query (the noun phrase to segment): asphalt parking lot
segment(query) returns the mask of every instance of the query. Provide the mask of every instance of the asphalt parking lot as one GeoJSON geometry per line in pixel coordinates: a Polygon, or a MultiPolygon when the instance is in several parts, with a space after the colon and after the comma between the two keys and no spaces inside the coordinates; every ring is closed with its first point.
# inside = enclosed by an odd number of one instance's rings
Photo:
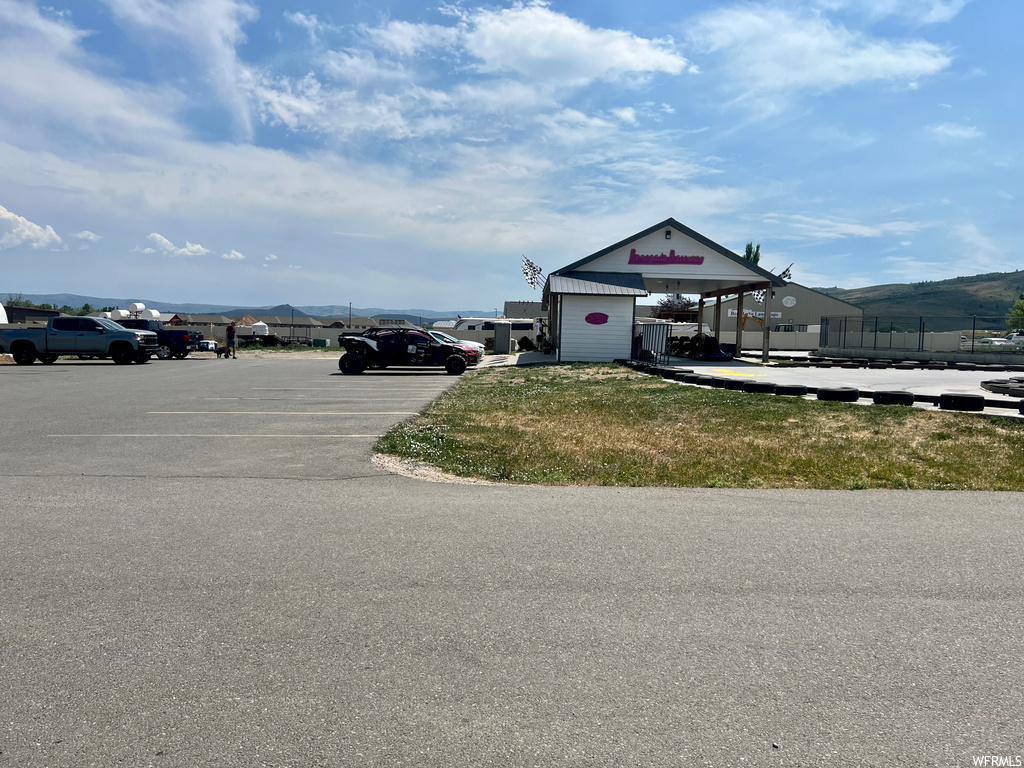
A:
{"type": "Polygon", "coordinates": [[[457,382],[451,377],[385,371],[343,378],[330,360],[173,361],[126,367],[74,362],[0,369],[0,761],[10,766],[737,766],[969,766],[979,757],[1024,755],[1020,712],[1024,693],[1024,541],[1021,494],[512,487],[434,484],[388,474],[368,463],[374,437],[457,382]]]}

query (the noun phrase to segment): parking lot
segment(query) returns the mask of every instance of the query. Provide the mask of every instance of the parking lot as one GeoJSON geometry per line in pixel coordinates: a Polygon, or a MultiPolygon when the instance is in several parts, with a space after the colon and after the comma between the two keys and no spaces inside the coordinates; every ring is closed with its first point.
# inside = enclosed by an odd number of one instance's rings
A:
{"type": "Polygon", "coordinates": [[[76,362],[0,368],[0,547],[0,766],[499,766],[710,765],[969,766],[976,755],[1024,755],[1019,706],[1024,692],[1024,554],[1019,493],[757,491],[736,489],[565,488],[450,485],[391,475],[368,462],[376,435],[421,408],[458,379],[390,370],[343,378],[334,359],[178,360],[139,366],[76,362]]]}

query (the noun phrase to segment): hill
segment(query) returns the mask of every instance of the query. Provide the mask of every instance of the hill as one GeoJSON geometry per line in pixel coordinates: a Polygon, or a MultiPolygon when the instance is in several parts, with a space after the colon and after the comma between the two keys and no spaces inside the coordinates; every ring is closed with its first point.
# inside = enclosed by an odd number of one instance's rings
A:
{"type": "Polygon", "coordinates": [[[815,288],[819,291],[851,303],[864,310],[865,316],[905,317],[967,318],[973,317],[1002,320],[1024,291],[1024,269],[1015,272],[982,274],[944,280],[902,284],[884,284],[854,289],[828,288],[815,288]]]}
{"type": "MultiPolygon", "coordinates": [[[[232,317],[241,317],[247,314],[269,316],[289,316],[294,308],[296,316],[348,318],[350,309],[348,305],[294,306],[285,303],[271,307],[240,307],[229,305],[165,302],[141,298],[117,298],[88,296],[68,293],[46,294],[28,294],[0,291],[0,304],[6,303],[8,296],[16,296],[38,304],[50,304],[56,307],[68,306],[76,309],[87,303],[96,308],[111,306],[125,308],[132,302],[141,301],[149,308],[168,314],[174,313],[195,314],[214,314],[232,317]]],[[[491,313],[480,310],[460,310],[442,311],[419,309],[358,308],[351,307],[352,317],[402,317],[417,323],[421,320],[428,322],[439,319],[453,319],[459,316],[487,316],[491,313]]]]}

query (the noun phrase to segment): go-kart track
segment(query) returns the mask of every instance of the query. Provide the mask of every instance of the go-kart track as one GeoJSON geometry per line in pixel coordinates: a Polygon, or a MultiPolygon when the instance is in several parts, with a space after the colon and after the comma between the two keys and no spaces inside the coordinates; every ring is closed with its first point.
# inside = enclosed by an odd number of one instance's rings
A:
{"type": "MultiPolygon", "coordinates": [[[[432,483],[387,473],[370,461],[375,438],[460,381],[440,370],[390,369],[343,376],[334,356],[321,359],[190,359],[124,367],[95,361],[0,367],[0,543],[0,766],[806,766],[972,766],[982,757],[1024,755],[1020,708],[1024,687],[1024,549],[1020,493],[758,491],[729,489],[558,488],[432,483]]],[[[935,373],[938,388],[968,388],[948,371],[935,373]]],[[[826,371],[833,385],[861,383],[837,375],[869,375],[866,371],[826,371]]]]}

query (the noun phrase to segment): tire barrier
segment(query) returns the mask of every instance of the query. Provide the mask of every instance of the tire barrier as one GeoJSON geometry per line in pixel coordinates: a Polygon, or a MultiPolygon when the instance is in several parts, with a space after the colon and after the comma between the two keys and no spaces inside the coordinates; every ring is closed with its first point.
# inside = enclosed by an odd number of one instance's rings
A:
{"type": "Polygon", "coordinates": [[[915,401],[915,397],[913,393],[905,391],[877,391],[873,393],[872,399],[875,404],[886,405],[891,405],[912,406],[915,401]]]}
{"type": "Polygon", "coordinates": [[[818,400],[834,402],[856,402],[860,397],[859,389],[851,387],[822,387],[817,390],[816,396],[818,400]]]}
{"type": "Polygon", "coordinates": [[[800,397],[805,396],[809,393],[808,387],[804,385],[790,384],[780,384],[775,386],[774,394],[781,396],[796,396],[800,397]]]}
{"type": "Polygon", "coordinates": [[[776,384],[772,382],[752,381],[743,382],[742,389],[743,392],[751,393],[774,394],[776,391],[776,384]]]}
{"type": "Polygon", "coordinates": [[[725,388],[727,383],[730,380],[725,377],[711,377],[711,386],[715,388],[725,388]]]}
{"type": "Polygon", "coordinates": [[[727,379],[724,387],[728,390],[733,390],[738,391],[743,390],[744,380],[740,379],[727,379]]]}
{"type": "Polygon", "coordinates": [[[975,412],[983,411],[985,407],[985,399],[983,395],[951,393],[944,393],[939,396],[939,408],[945,410],[953,410],[975,412]]]}
{"type": "Polygon", "coordinates": [[[693,382],[693,383],[704,386],[712,386],[713,377],[705,375],[697,375],[693,382]]]}

